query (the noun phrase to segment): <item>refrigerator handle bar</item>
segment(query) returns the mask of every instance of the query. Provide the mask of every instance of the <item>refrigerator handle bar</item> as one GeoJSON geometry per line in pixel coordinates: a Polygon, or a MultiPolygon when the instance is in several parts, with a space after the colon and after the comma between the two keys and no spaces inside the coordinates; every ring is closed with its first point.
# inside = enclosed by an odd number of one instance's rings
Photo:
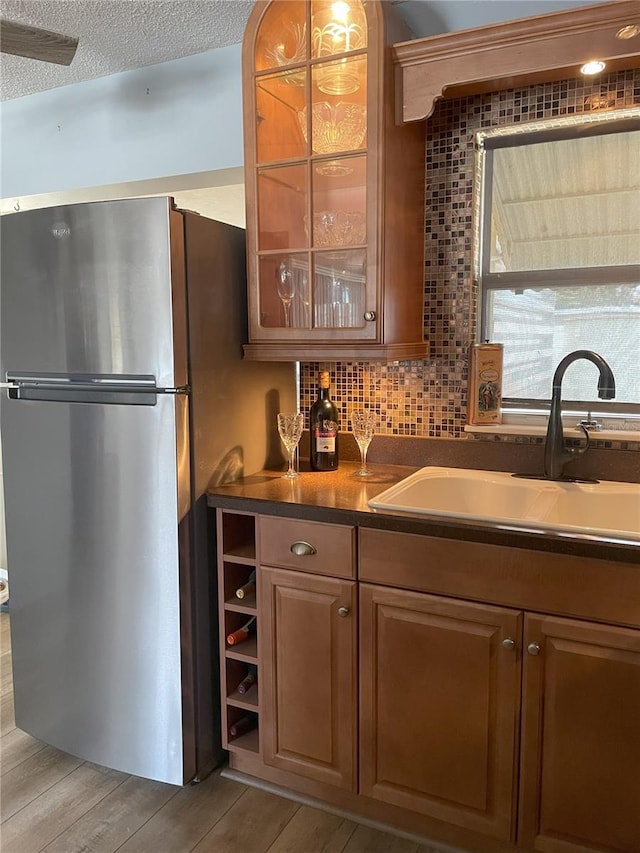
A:
{"type": "MultiPolygon", "coordinates": [[[[115,393],[131,393],[156,395],[161,394],[168,394],[177,395],[191,393],[190,385],[163,388],[139,386],[132,387],[107,385],[100,386],[92,385],[85,385],[77,383],[72,386],[64,386],[42,382],[32,384],[28,383],[8,383],[0,383],[0,387],[10,391],[31,390],[54,390],[68,393],[72,392],[89,393],[97,391],[115,393]]],[[[9,393],[11,397],[18,397],[21,395],[9,393]]]]}
{"type": "Polygon", "coordinates": [[[7,382],[0,383],[0,387],[7,389],[9,398],[15,400],[141,405],[155,406],[158,394],[189,394],[191,389],[188,385],[175,387],[157,388],[154,377],[142,376],[124,376],[106,375],[90,377],[29,374],[13,374],[7,373],[7,382]]]}

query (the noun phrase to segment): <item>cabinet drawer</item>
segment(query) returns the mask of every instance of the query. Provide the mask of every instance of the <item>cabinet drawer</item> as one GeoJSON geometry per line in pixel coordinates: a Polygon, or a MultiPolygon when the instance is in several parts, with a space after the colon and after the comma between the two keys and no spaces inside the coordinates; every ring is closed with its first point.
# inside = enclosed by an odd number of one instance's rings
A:
{"type": "Polygon", "coordinates": [[[261,564],[297,569],[307,572],[346,578],[355,578],[355,531],[353,527],[267,516],[260,516],[258,520],[259,538],[259,560],[261,564]]]}

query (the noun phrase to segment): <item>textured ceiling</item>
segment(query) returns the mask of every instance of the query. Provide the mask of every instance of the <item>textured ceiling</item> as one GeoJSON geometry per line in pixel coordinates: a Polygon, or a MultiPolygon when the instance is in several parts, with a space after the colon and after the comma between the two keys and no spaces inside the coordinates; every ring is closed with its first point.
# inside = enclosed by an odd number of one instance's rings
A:
{"type": "Polygon", "coordinates": [[[68,67],[2,54],[0,61],[0,99],[5,100],[65,85],[171,60],[241,42],[247,18],[253,6],[253,0],[118,0],[1,0],[0,9],[3,18],[24,24],[51,30],[79,38],[79,46],[72,64],[68,67]]]}
{"type": "MultiPolygon", "coordinates": [[[[241,42],[253,0],[0,0],[1,18],[79,38],[79,47],[71,66],[66,67],[4,54],[0,54],[0,100],[12,99],[66,85],[172,60],[241,42]]],[[[520,18],[587,5],[600,0],[391,0],[408,25],[415,38],[484,25],[502,20],[520,18]]]]}

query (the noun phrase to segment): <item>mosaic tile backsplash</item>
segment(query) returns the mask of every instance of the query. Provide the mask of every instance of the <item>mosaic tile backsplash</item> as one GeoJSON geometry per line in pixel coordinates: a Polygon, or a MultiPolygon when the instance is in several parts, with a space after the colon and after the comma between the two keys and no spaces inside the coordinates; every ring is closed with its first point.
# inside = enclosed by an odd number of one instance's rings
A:
{"type": "Polygon", "coordinates": [[[468,347],[475,338],[477,286],[473,273],[473,219],[474,134],[481,129],[571,115],[640,105],[640,68],[594,78],[566,80],[453,100],[440,101],[427,125],[425,169],[426,185],[424,333],[431,346],[431,357],[427,360],[389,363],[372,362],[304,363],[300,366],[301,410],[307,412],[316,396],[318,370],[329,369],[332,382],[331,396],[344,413],[358,403],[376,408],[380,415],[378,434],[452,438],[463,437],[467,414],[468,347]]]}

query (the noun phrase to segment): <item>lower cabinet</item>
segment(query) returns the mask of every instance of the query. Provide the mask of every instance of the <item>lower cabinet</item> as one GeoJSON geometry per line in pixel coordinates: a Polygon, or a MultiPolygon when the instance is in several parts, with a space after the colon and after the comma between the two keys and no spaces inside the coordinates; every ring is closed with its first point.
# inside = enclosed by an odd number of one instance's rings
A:
{"type": "Polygon", "coordinates": [[[362,584],[360,590],[360,631],[361,665],[360,792],[368,796],[505,840],[514,836],[516,743],[519,711],[522,614],[512,610],[452,600],[429,595],[362,584]]]}
{"type": "Polygon", "coordinates": [[[266,764],[351,791],[356,791],[357,733],[357,681],[356,662],[357,634],[355,582],[294,571],[262,567],[260,600],[262,663],[262,707],[261,722],[263,759],[266,764]]]}
{"type": "MultiPolygon", "coordinates": [[[[260,516],[242,519],[223,511],[220,590],[227,630],[253,610],[229,601],[229,592],[254,565],[257,571],[258,652],[249,647],[258,665],[259,742],[230,741],[230,765],[272,778],[301,791],[377,818],[394,821],[405,828],[431,836],[446,823],[447,842],[462,849],[495,850],[528,853],[640,853],[640,612],[627,604],[638,583],[638,566],[587,559],[581,563],[583,584],[565,588],[561,573],[576,569],[575,558],[500,547],[484,556],[473,543],[454,543],[429,537],[361,529],[357,554],[354,527],[260,516]],[[589,614],[601,610],[603,593],[611,617],[638,627],[607,624],[589,614]]],[[[240,652],[226,649],[223,658],[227,674],[225,708],[231,722],[249,700],[234,693],[236,659],[244,660],[240,652]]]]}
{"type": "Polygon", "coordinates": [[[525,621],[521,785],[518,841],[527,849],[546,853],[584,853],[588,851],[640,852],[640,631],[551,617],[528,615],[525,621]]]}

